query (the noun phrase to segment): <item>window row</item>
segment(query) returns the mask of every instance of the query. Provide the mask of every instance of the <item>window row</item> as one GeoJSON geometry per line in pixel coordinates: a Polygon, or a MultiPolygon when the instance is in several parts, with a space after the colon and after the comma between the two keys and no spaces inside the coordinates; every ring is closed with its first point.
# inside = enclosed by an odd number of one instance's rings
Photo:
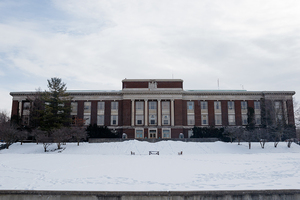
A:
{"type": "MultiPolygon", "coordinates": [[[[105,102],[98,102],[97,105],[97,125],[104,125],[105,106],[105,102]]],[[[84,102],[83,111],[83,121],[85,125],[89,125],[91,122],[91,102],[84,102]]],[[[111,116],[110,125],[118,125],[118,102],[111,102],[111,116]]],[[[71,102],[71,115],[73,119],[77,119],[76,118],[77,114],[78,104],[77,102],[71,102]]],[[[76,123],[74,120],[73,121],[73,123],[76,123]]]]}
{"type": "MultiPolygon", "coordinates": [[[[234,110],[235,108],[235,101],[228,101],[227,104],[228,110],[234,110]]],[[[208,110],[208,102],[206,101],[201,101],[200,106],[202,111],[203,110],[208,110]]],[[[214,110],[221,110],[221,102],[219,101],[214,101],[214,110]]],[[[187,104],[187,110],[194,110],[194,101],[188,101],[187,104]]],[[[241,101],[241,110],[246,110],[248,109],[248,105],[247,101],[241,101]]],[[[261,101],[254,101],[254,108],[255,110],[259,110],[261,109],[260,102],[261,101]]],[[[274,105],[278,107],[279,107],[279,103],[278,103],[274,105]]]]}
{"type": "MultiPolygon", "coordinates": [[[[201,125],[205,126],[208,125],[209,125],[208,114],[201,114],[201,125]]],[[[236,125],[236,118],[235,114],[228,114],[228,125],[236,125]]],[[[215,114],[214,117],[215,124],[213,125],[223,125],[222,120],[222,115],[220,114],[215,114]]],[[[188,115],[187,116],[187,124],[190,125],[195,125],[195,115],[190,115],[192,114],[188,115]]],[[[261,115],[259,114],[255,114],[255,124],[257,125],[261,125],[261,115]]],[[[243,114],[242,117],[242,125],[247,125],[248,123],[248,116],[247,114],[243,114]]]]}
{"type": "MultiPolygon", "coordinates": [[[[143,138],[154,139],[159,138],[158,133],[158,132],[157,128],[149,128],[148,130],[148,134],[145,133],[145,129],[141,128],[136,128],[135,131],[135,138],[140,139],[145,139],[143,138]]],[[[171,129],[169,128],[162,128],[161,131],[161,138],[171,138],[171,129]]]]}

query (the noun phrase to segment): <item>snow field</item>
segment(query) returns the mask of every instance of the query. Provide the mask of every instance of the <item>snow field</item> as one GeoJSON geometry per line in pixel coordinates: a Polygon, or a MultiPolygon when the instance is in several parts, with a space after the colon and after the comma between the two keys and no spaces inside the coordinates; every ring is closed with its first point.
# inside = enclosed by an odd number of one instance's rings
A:
{"type": "Polygon", "coordinates": [[[220,142],[210,143],[201,143],[173,141],[164,141],[156,143],[141,142],[134,140],[124,142],[91,144],[82,142],[78,147],[74,142],[63,146],[64,150],[60,153],[53,151],[56,147],[55,143],[49,147],[50,152],[43,153],[43,145],[14,143],[8,150],[0,150],[0,189],[51,190],[73,190],[96,191],[180,191],[203,190],[225,190],[280,189],[300,189],[300,146],[294,144],[288,149],[285,143],[280,143],[277,148],[273,148],[273,143],[267,143],[265,149],[261,149],[259,143],[254,143],[249,151],[247,142],[240,145],[220,142]],[[151,150],[160,150],[160,155],[148,155],[151,150]],[[183,155],[178,155],[179,151],[183,151],[183,155]],[[129,155],[132,150],[136,155],[129,155]]]}

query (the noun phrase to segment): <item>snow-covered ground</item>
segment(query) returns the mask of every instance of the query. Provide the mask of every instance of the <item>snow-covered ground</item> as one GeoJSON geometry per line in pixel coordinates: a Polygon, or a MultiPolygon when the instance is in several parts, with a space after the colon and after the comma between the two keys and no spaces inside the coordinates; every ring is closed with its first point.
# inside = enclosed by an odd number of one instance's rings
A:
{"type": "MultiPolygon", "coordinates": [[[[75,190],[108,191],[168,191],[213,190],[292,189],[300,189],[300,146],[295,144],[288,148],[285,143],[279,143],[278,147],[274,148],[272,143],[267,143],[265,149],[260,148],[259,143],[252,143],[252,149],[248,149],[247,142],[240,145],[220,142],[210,143],[204,143],[165,141],[155,143],[141,142],[133,140],[124,142],[91,144],[82,142],[79,147],[73,143],[68,143],[61,152],[55,151],[44,153],[42,144],[14,144],[7,150],[0,150],[0,190],[9,189],[42,190],[75,190]],[[157,151],[161,155],[149,155],[149,151],[157,151]],[[183,151],[183,155],[178,155],[179,151],[183,151]],[[131,155],[131,151],[135,152],[135,155],[131,155]]],[[[48,150],[54,150],[57,146],[53,144],[48,150]]]]}

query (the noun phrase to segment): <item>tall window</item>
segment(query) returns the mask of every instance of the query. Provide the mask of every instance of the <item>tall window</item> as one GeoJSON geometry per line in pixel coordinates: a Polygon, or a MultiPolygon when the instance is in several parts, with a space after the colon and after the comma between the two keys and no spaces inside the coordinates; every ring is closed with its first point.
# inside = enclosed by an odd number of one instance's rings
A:
{"type": "Polygon", "coordinates": [[[71,110],[72,124],[76,124],[77,122],[77,115],[78,103],[76,102],[71,102],[71,110]]]}
{"type": "Polygon", "coordinates": [[[111,103],[111,125],[118,125],[118,102],[114,101],[112,102],[111,103]]]}
{"type": "Polygon", "coordinates": [[[241,101],[241,107],[242,111],[245,110],[246,110],[247,113],[247,101],[241,101]]]}
{"type": "Polygon", "coordinates": [[[118,110],[118,102],[114,101],[112,102],[111,103],[111,109],[114,110],[118,110]]]}
{"type": "Polygon", "coordinates": [[[170,102],[168,101],[163,101],[161,102],[162,106],[162,125],[170,125],[170,102]]]}
{"type": "Polygon", "coordinates": [[[230,115],[229,113],[228,118],[229,125],[235,125],[235,115],[231,114],[230,115]]]}
{"type": "Polygon", "coordinates": [[[105,102],[98,102],[97,105],[97,125],[103,126],[104,125],[104,121],[105,107],[105,102]]]}
{"type": "Polygon", "coordinates": [[[208,109],[208,105],[206,101],[201,101],[201,110],[207,110],[208,109]]]}
{"type": "Polygon", "coordinates": [[[144,102],[142,101],[136,101],[136,125],[143,125],[144,123],[144,102]]]}
{"type": "Polygon", "coordinates": [[[221,109],[221,102],[220,101],[216,101],[214,102],[214,106],[215,112],[216,110],[220,111],[221,109]]]}
{"type": "Polygon", "coordinates": [[[208,115],[206,114],[202,114],[201,117],[202,125],[208,125],[208,115]]]}
{"type": "Polygon", "coordinates": [[[254,101],[254,109],[256,110],[260,110],[261,109],[260,102],[258,101],[254,101]]]}
{"type": "Polygon", "coordinates": [[[190,110],[194,110],[194,102],[192,101],[189,101],[188,100],[187,105],[188,108],[186,109],[190,110]]]}
{"type": "Polygon", "coordinates": [[[157,102],[155,101],[149,101],[149,125],[156,125],[157,123],[157,102]]]}
{"type": "Polygon", "coordinates": [[[228,101],[228,123],[229,125],[233,125],[237,124],[235,122],[235,108],[234,101],[228,101]]]}
{"type": "Polygon", "coordinates": [[[228,110],[231,111],[235,109],[234,105],[234,101],[228,101],[228,110]]]}
{"type": "Polygon", "coordinates": [[[248,109],[248,105],[247,101],[241,101],[241,107],[242,121],[242,125],[247,125],[248,123],[248,114],[247,116],[248,109]]]}
{"type": "Polygon", "coordinates": [[[84,117],[85,125],[89,125],[91,123],[90,119],[91,121],[91,102],[84,102],[84,117]]]}
{"type": "Polygon", "coordinates": [[[111,115],[111,125],[118,125],[118,115],[111,115]]]}
{"type": "Polygon", "coordinates": [[[221,106],[221,102],[219,101],[215,101],[214,104],[215,120],[215,125],[222,125],[222,118],[221,113],[222,115],[221,106]]]}
{"type": "Polygon", "coordinates": [[[136,125],[143,125],[144,117],[143,115],[136,115],[136,125]]]}
{"type": "Polygon", "coordinates": [[[22,120],[24,125],[28,125],[29,123],[30,109],[30,102],[24,102],[23,107],[23,116],[22,120]]]}
{"type": "Polygon", "coordinates": [[[282,103],[281,101],[275,101],[275,113],[276,121],[281,121],[283,120],[282,103]]]}
{"type": "Polygon", "coordinates": [[[215,114],[215,125],[222,125],[222,118],[221,114],[215,114]]]}
{"type": "Polygon", "coordinates": [[[204,101],[201,101],[201,125],[208,125],[208,102],[204,101]]]}
{"type": "Polygon", "coordinates": [[[192,101],[188,101],[187,104],[187,124],[190,125],[195,125],[195,121],[194,106],[194,102],[192,101]]]}
{"type": "Polygon", "coordinates": [[[243,114],[242,117],[242,125],[248,125],[248,116],[243,114]]]}
{"type": "Polygon", "coordinates": [[[255,118],[256,125],[261,125],[261,108],[260,101],[255,101],[254,104],[255,118]]]}
{"type": "Polygon", "coordinates": [[[261,115],[259,114],[255,114],[255,121],[256,125],[261,125],[261,115]]]}

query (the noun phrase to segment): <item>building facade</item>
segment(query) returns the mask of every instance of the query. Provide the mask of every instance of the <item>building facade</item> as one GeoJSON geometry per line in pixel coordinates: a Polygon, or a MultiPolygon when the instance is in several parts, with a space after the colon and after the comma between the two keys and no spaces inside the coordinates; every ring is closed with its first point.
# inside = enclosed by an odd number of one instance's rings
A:
{"type": "MultiPolygon", "coordinates": [[[[246,126],[248,123],[248,109],[252,108],[256,126],[259,126],[265,123],[266,115],[270,115],[273,121],[280,120],[289,125],[294,125],[293,99],[294,91],[257,91],[235,90],[183,90],[183,80],[179,79],[124,79],[122,82],[122,90],[118,91],[67,91],[72,98],[71,106],[72,108],[71,116],[73,120],[83,118],[85,125],[96,124],[100,126],[106,126],[113,131],[131,138],[178,138],[182,137],[187,138],[192,135],[192,128],[195,126],[201,127],[210,126],[218,127],[237,126],[246,126]]],[[[29,95],[34,95],[34,92],[10,92],[13,98],[12,105],[12,116],[16,115],[20,116],[24,124],[28,123],[30,103],[27,99],[29,95]]]]}

